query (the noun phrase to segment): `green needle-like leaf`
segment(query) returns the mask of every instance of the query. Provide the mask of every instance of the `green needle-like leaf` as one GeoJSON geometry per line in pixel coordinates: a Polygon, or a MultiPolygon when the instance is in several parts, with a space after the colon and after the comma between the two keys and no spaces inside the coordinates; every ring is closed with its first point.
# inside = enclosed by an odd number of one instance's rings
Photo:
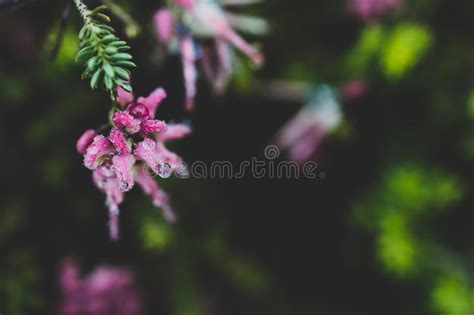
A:
{"type": "Polygon", "coordinates": [[[90,85],[92,89],[96,89],[99,85],[105,88],[114,99],[116,92],[116,88],[119,86],[131,93],[132,87],[127,83],[130,79],[130,72],[128,69],[136,66],[131,60],[133,59],[132,55],[124,52],[130,49],[126,42],[121,40],[116,36],[113,28],[102,23],[109,22],[110,18],[102,12],[108,8],[105,6],[100,6],[90,11],[80,0],[75,0],[77,6],[84,20],[84,25],[79,34],[80,44],[80,49],[76,56],[76,60],[85,63],[86,68],[82,75],[82,79],[90,79],[90,85]]]}

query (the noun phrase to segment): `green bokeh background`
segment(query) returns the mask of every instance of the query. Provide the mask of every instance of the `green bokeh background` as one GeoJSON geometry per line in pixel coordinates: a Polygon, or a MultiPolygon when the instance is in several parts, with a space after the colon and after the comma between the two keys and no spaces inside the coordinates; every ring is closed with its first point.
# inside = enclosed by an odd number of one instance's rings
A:
{"type": "MultiPolygon", "coordinates": [[[[107,116],[109,101],[106,93],[89,90],[87,82],[80,80],[81,65],[74,63],[80,21],[74,10],[56,60],[49,57],[65,1],[45,0],[0,12],[0,178],[0,314],[5,315],[54,314],[60,294],[56,281],[58,262],[67,255],[80,261],[85,274],[101,263],[124,266],[134,271],[144,295],[146,314],[194,315],[209,314],[337,314],[410,314],[471,315],[474,311],[474,213],[473,209],[474,111],[474,81],[473,2],[469,0],[409,0],[402,11],[387,15],[377,23],[364,23],[347,14],[344,1],[270,0],[249,10],[270,20],[272,31],[266,38],[249,38],[262,44],[267,60],[263,68],[254,72],[242,57],[230,89],[222,97],[213,96],[204,80],[200,80],[197,109],[191,116],[181,108],[183,91],[180,62],[175,56],[160,65],[156,63],[157,47],[152,26],[152,13],[161,5],[160,1],[118,1],[139,23],[143,30],[135,39],[128,39],[138,67],[132,75],[136,95],[144,95],[157,86],[163,86],[170,95],[157,114],[163,120],[192,121],[193,136],[172,146],[187,162],[226,160],[236,165],[253,157],[263,157],[263,150],[275,133],[303,104],[285,100],[276,100],[266,91],[252,88],[267,80],[305,81],[314,85],[327,84],[337,87],[354,78],[363,78],[370,89],[361,99],[343,103],[344,121],[324,142],[316,160],[325,179],[261,180],[248,176],[239,180],[207,179],[167,179],[159,182],[170,194],[181,220],[177,226],[169,226],[138,188],[127,195],[121,216],[122,240],[115,245],[107,239],[105,199],[92,185],[90,174],[75,151],[75,141],[84,129],[99,126],[107,116]]],[[[114,26],[123,38],[124,25],[112,16],[114,26]]]]}

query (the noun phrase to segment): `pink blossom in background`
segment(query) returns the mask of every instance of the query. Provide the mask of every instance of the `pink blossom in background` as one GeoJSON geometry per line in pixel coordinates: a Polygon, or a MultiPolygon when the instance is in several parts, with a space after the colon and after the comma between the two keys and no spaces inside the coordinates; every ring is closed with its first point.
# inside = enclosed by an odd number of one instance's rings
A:
{"type": "Polygon", "coordinates": [[[212,84],[213,89],[215,93],[220,94],[224,91],[233,72],[233,68],[232,59],[233,55],[229,44],[223,40],[216,40],[214,43],[214,47],[204,47],[201,60],[202,70],[205,76],[212,84]]]}
{"type": "Polygon", "coordinates": [[[184,8],[189,10],[190,8],[191,10],[194,4],[194,0],[175,0],[176,4],[183,7],[184,8]]]}
{"type": "Polygon", "coordinates": [[[142,308],[142,302],[139,293],[134,284],[134,277],[132,273],[125,269],[106,266],[101,267],[84,277],[80,277],[79,267],[75,261],[70,258],[66,258],[61,262],[59,270],[59,283],[62,294],[62,299],[59,304],[58,311],[58,315],[137,315],[141,314],[142,308]]]}
{"type": "Polygon", "coordinates": [[[165,9],[161,9],[156,12],[154,16],[155,27],[157,36],[158,42],[163,43],[167,43],[173,36],[175,31],[174,28],[174,18],[173,13],[169,10],[165,9]]]}
{"type": "Polygon", "coordinates": [[[168,197],[162,192],[157,184],[153,186],[150,181],[155,181],[152,177],[157,175],[163,178],[169,177],[173,171],[182,171],[183,164],[180,157],[165,147],[166,141],[181,138],[190,133],[190,128],[184,125],[177,124],[168,126],[164,121],[154,119],[158,107],[167,95],[162,88],[155,89],[149,96],[138,98],[138,102],[134,103],[131,94],[119,89],[120,101],[124,110],[116,111],[112,116],[112,125],[108,134],[98,134],[93,130],[87,130],[79,139],[77,145],[78,152],[84,155],[84,165],[92,171],[93,181],[96,187],[106,195],[106,204],[109,210],[109,223],[110,237],[115,240],[119,238],[119,207],[124,199],[124,193],[132,189],[136,180],[146,194],[151,197],[154,205],[162,208],[165,218],[172,222],[176,222],[176,217],[173,213],[168,197]],[[142,177],[146,175],[151,178],[147,181],[142,177]],[[145,169],[153,172],[144,174],[145,169]],[[130,100],[129,104],[125,104],[125,100],[130,100]],[[139,135],[140,140],[134,135],[139,135]]]}
{"type": "Polygon", "coordinates": [[[186,94],[186,100],[185,104],[187,110],[192,110],[194,107],[194,100],[196,96],[197,83],[197,72],[195,62],[197,60],[196,51],[192,37],[187,35],[181,39],[180,44],[180,53],[182,61],[183,74],[186,94]]]}
{"type": "Polygon", "coordinates": [[[404,4],[404,0],[347,0],[347,7],[349,12],[362,20],[366,21],[370,21],[379,18],[390,11],[396,10],[402,8],[404,4]]]}
{"type": "Polygon", "coordinates": [[[367,93],[368,89],[368,87],[365,81],[361,79],[355,79],[345,82],[341,89],[341,93],[344,100],[350,101],[355,100],[361,97],[367,93]]]}
{"type": "Polygon", "coordinates": [[[204,74],[212,86],[215,92],[222,92],[233,73],[233,58],[232,47],[237,49],[245,55],[256,65],[261,65],[264,59],[262,53],[244,40],[237,32],[237,30],[257,35],[264,35],[268,30],[268,24],[261,18],[234,14],[224,9],[224,6],[242,6],[256,2],[251,0],[225,1],[192,0],[172,0],[168,8],[159,10],[155,14],[155,25],[158,42],[168,48],[169,51],[179,53],[182,59],[183,73],[185,84],[186,106],[189,111],[193,109],[196,92],[197,71],[195,63],[199,61],[204,74]]]}
{"type": "Polygon", "coordinates": [[[340,105],[335,94],[332,89],[327,86],[322,86],[315,91],[307,103],[295,116],[280,129],[275,138],[275,143],[282,151],[286,151],[289,159],[301,163],[311,159],[318,149],[322,141],[327,134],[339,126],[342,119],[342,114],[340,105]]]}

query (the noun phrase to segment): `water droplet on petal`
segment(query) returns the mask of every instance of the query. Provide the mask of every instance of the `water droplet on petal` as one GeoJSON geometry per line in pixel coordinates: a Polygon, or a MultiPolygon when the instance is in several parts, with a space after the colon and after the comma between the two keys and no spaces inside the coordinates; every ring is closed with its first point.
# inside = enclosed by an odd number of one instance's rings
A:
{"type": "Polygon", "coordinates": [[[93,154],[97,154],[99,151],[99,149],[95,146],[93,147],[89,147],[89,150],[88,148],[87,153],[93,155],[93,154]]]}
{"type": "Polygon", "coordinates": [[[142,142],[143,148],[146,150],[154,150],[156,146],[156,145],[155,141],[154,141],[150,139],[146,139],[146,140],[142,142]]]}
{"type": "Polygon", "coordinates": [[[159,168],[159,170],[158,175],[163,178],[169,178],[172,174],[172,170],[173,172],[172,166],[168,163],[163,163],[159,168]]]}

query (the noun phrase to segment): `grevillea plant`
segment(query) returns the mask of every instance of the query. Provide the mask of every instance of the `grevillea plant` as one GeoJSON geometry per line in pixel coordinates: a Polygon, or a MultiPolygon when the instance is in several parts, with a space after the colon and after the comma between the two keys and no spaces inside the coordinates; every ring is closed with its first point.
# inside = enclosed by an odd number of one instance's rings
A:
{"type": "Polygon", "coordinates": [[[234,54],[231,47],[235,47],[249,58],[256,65],[262,64],[264,59],[262,53],[248,43],[237,33],[235,29],[256,35],[261,35],[266,33],[268,29],[267,23],[261,18],[238,15],[225,10],[224,7],[233,6],[241,6],[257,2],[253,0],[167,0],[167,7],[156,12],[154,19],[158,42],[171,52],[178,51],[182,61],[183,75],[185,82],[186,106],[188,110],[193,109],[196,92],[196,83],[198,74],[195,63],[200,62],[202,72],[207,78],[213,87],[215,92],[222,92],[233,73],[234,54]]]}
{"type": "Polygon", "coordinates": [[[183,171],[181,158],[167,149],[165,143],[169,140],[180,138],[190,133],[190,127],[181,124],[168,125],[163,121],[155,119],[156,109],[166,96],[165,90],[156,88],[148,97],[141,97],[135,100],[130,83],[130,73],[128,68],[136,66],[131,62],[132,56],[124,51],[129,49],[125,42],[116,37],[112,28],[97,21],[101,20],[108,21],[108,17],[103,14],[104,5],[91,11],[79,0],[74,1],[84,21],[84,25],[79,34],[81,48],[78,54],[78,60],[86,61],[86,69],[82,77],[90,78],[91,88],[96,88],[100,83],[110,94],[112,101],[109,123],[99,130],[89,129],[79,138],[76,147],[78,152],[84,155],[84,165],[93,172],[93,180],[97,188],[106,195],[106,204],[109,210],[109,219],[110,237],[114,240],[119,239],[119,206],[123,201],[125,192],[131,190],[136,182],[151,199],[155,206],[162,208],[166,219],[173,223],[176,219],[167,196],[160,188],[152,176],[169,177],[173,171],[183,171]]]}

